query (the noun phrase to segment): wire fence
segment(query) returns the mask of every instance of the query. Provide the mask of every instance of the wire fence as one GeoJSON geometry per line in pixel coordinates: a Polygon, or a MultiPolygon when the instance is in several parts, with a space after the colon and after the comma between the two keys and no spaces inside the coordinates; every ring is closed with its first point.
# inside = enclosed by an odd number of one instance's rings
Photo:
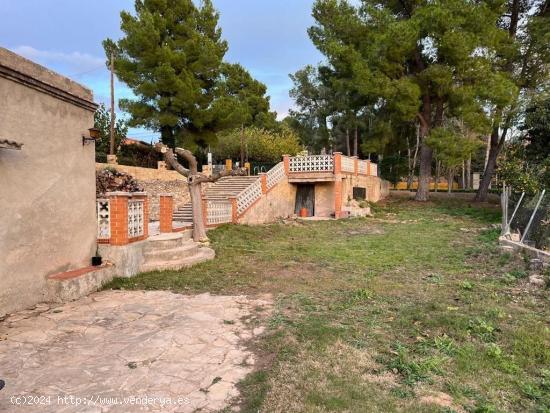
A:
{"type": "Polygon", "coordinates": [[[503,213],[503,235],[513,240],[541,250],[550,250],[550,193],[544,191],[534,194],[530,194],[513,192],[511,187],[505,187],[501,195],[501,202],[503,213]]]}

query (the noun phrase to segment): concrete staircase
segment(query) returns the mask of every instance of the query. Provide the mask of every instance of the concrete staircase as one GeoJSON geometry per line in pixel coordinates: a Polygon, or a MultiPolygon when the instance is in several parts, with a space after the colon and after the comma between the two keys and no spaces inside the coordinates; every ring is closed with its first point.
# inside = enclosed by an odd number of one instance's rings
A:
{"type": "Polygon", "coordinates": [[[190,230],[178,233],[161,234],[148,239],[143,251],[144,261],[140,267],[140,272],[158,271],[165,270],[177,270],[185,267],[189,267],[198,263],[215,258],[215,252],[210,248],[204,247],[190,239],[190,230]]]}
{"type": "MultiPolygon", "coordinates": [[[[261,178],[257,176],[228,176],[220,179],[212,185],[204,192],[203,197],[204,199],[213,200],[227,200],[238,195],[256,181],[261,178]]],[[[173,220],[192,225],[192,207],[190,202],[174,212],[173,220]]]]}

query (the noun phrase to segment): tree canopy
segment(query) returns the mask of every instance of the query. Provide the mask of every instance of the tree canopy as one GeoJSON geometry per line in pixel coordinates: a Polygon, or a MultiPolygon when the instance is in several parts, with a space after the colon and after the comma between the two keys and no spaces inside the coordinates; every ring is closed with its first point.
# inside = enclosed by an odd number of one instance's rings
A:
{"type": "Polygon", "coordinates": [[[135,0],[135,15],[125,11],[121,12],[121,29],[124,34],[118,42],[108,39],[103,42],[108,59],[113,53],[115,70],[118,78],[129,86],[136,98],[120,100],[120,106],[131,115],[130,125],[160,131],[162,142],[173,148],[177,144],[190,148],[215,143],[216,132],[243,123],[249,124],[268,123],[274,119],[274,114],[269,112],[269,100],[265,95],[266,89],[264,85],[253,79],[247,71],[239,65],[224,63],[224,57],[229,45],[223,39],[218,23],[219,17],[210,0],[204,0],[199,7],[191,0],[135,0]]]}

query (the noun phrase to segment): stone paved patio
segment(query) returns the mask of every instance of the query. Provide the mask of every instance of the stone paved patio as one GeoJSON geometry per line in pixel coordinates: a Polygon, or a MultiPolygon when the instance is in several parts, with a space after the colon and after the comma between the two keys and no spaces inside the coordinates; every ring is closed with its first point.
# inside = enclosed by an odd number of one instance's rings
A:
{"type": "Polygon", "coordinates": [[[94,294],[78,301],[53,308],[41,304],[33,310],[16,313],[0,323],[0,379],[6,380],[6,387],[0,391],[0,411],[19,412],[124,412],[147,411],[188,412],[217,410],[227,405],[230,399],[238,394],[235,384],[253,370],[254,355],[244,347],[245,341],[262,332],[262,328],[247,320],[254,316],[260,307],[270,310],[270,297],[252,299],[242,296],[213,296],[206,294],[195,296],[186,296],[165,292],[141,292],[107,291],[94,294]],[[30,395],[43,397],[31,399],[30,395]],[[13,404],[26,402],[25,406],[13,404]],[[25,396],[18,399],[11,396],[25,396]]]}

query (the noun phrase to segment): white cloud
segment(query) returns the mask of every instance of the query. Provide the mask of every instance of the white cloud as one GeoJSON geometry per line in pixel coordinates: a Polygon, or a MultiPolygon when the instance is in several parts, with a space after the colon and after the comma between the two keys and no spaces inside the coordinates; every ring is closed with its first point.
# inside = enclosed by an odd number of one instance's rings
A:
{"type": "Polygon", "coordinates": [[[81,74],[90,71],[94,71],[105,67],[105,59],[85,53],[82,53],[77,51],[68,53],[64,52],[47,50],[40,50],[27,45],[21,45],[11,49],[16,53],[36,62],[44,65],[55,70],[61,70],[68,74],[81,74]]]}

